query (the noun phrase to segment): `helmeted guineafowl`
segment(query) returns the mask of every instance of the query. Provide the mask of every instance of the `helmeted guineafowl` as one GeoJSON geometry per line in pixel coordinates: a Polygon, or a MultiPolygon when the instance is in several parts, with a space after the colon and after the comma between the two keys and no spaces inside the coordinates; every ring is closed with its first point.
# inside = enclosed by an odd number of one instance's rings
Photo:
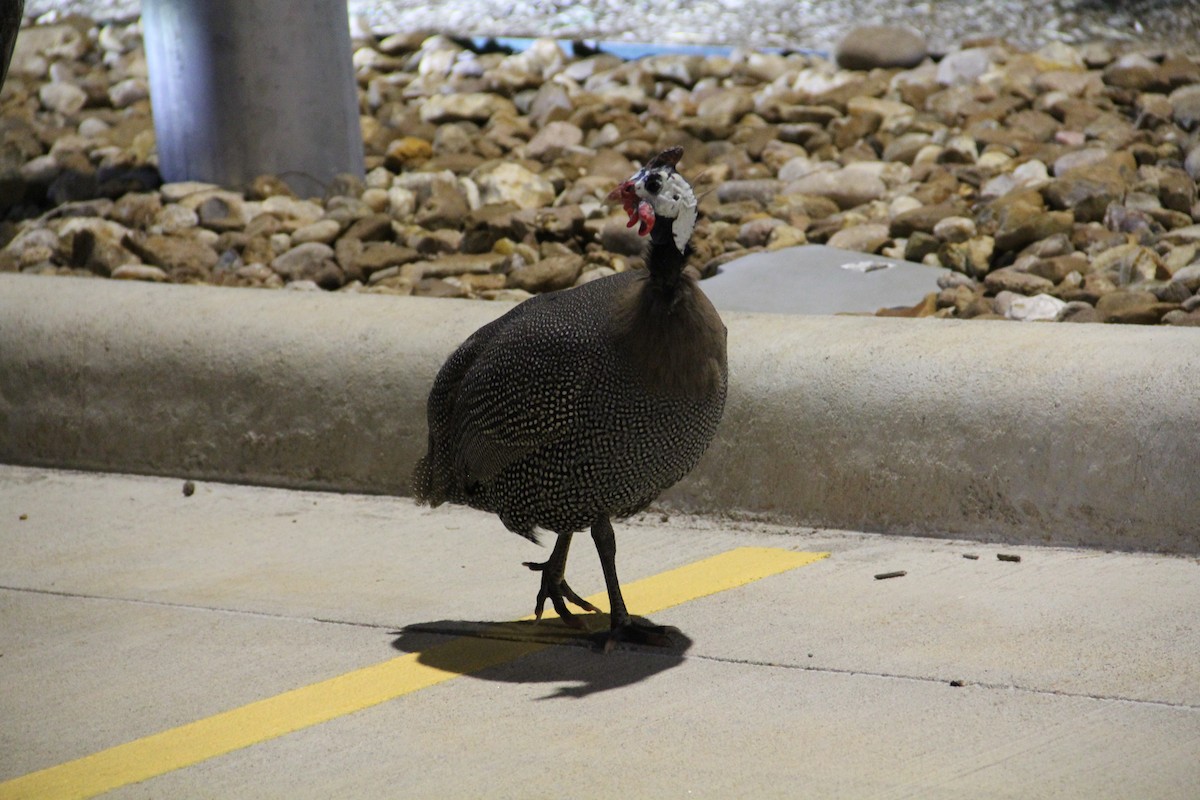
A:
{"type": "Polygon", "coordinates": [[[547,598],[566,623],[583,627],[566,606],[567,600],[588,611],[598,610],[573,592],[563,577],[572,534],[589,527],[601,561],[611,607],[611,630],[604,649],[621,640],[666,644],[665,629],[633,622],[625,607],[615,570],[615,540],[610,520],[639,512],[693,468],[712,439],[722,415],[727,387],[725,327],[686,263],[698,203],[687,181],[674,169],[683,152],[678,146],[656,156],[608,197],[623,204],[632,226],[651,239],[644,270],[632,270],[529,299],[470,336],[448,359],[438,374],[428,400],[429,450],[416,466],[412,484],[418,500],[434,506],[450,501],[498,514],[506,528],[534,540],[538,528],[559,535],[549,560],[526,565],[543,573],[536,609],[539,618],[547,598]]]}

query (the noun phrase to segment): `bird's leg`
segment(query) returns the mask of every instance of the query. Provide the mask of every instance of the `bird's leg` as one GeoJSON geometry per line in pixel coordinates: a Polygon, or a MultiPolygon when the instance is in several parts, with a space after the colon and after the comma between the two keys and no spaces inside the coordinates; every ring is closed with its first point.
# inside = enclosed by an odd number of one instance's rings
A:
{"type": "Polygon", "coordinates": [[[630,617],[624,602],[616,572],[615,561],[616,546],[614,532],[607,516],[601,515],[593,522],[591,531],[601,563],[610,602],[611,629],[604,645],[604,651],[609,652],[618,643],[623,641],[661,647],[670,646],[671,640],[665,627],[636,622],[630,617]]]}
{"type": "Polygon", "coordinates": [[[548,598],[563,622],[572,627],[581,629],[586,626],[567,608],[566,601],[570,601],[586,611],[593,612],[600,610],[582,598],[569,587],[565,580],[565,567],[572,537],[571,533],[559,534],[549,560],[542,562],[523,562],[526,567],[542,573],[541,585],[537,598],[535,617],[540,621],[543,611],[545,602],[548,598]]]}

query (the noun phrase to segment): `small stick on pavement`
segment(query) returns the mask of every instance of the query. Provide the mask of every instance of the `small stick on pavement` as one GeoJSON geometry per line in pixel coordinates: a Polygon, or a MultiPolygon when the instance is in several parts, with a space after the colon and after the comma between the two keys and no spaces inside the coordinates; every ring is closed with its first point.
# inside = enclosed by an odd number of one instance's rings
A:
{"type": "Polygon", "coordinates": [[[881,580],[893,578],[902,577],[906,575],[906,571],[900,570],[901,571],[896,571],[877,574],[873,577],[877,580],[881,580]]]}
{"type": "Polygon", "coordinates": [[[1001,561],[1014,562],[1021,562],[1021,556],[1014,554],[998,553],[996,558],[1001,561]]]}
{"type": "Polygon", "coordinates": [[[964,559],[974,560],[978,560],[979,556],[976,554],[961,554],[964,559]]]}

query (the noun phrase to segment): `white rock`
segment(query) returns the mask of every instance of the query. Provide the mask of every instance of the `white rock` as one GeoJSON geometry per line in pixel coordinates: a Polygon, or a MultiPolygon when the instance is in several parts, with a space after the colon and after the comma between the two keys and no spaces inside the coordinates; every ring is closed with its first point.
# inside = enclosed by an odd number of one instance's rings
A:
{"type": "Polygon", "coordinates": [[[263,210],[286,219],[296,220],[302,224],[315,221],[323,216],[324,210],[319,204],[305,200],[301,200],[283,195],[276,195],[263,200],[263,210]]]}
{"type": "Polygon", "coordinates": [[[408,219],[415,213],[417,197],[415,192],[407,188],[395,186],[387,191],[387,205],[389,213],[394,217],[400,219],[408,219]]]}
{"type": "Polygon", "coordinates": [[[142,264],[123,264],[112,271],[111,278],[116,279],[162,282],[168,280],[168,274],[159,267],[142,264]]]}
{"type": "Polygon", "coordinates": [[[298,228],[292,235],[292,241],[294,245],[310,242],[331,243],[341,231],[341,225],[334,219],[321,219],[298,228]]]}
{"type": "Polygon", "coordinates": [[[19,257],[30,251],[46,251],[51,252],[56,251],[59,246],[59,239],[55,232],[46,228],[31,228],[21,232],[6,246],[4,250],[19,257]]]}
{"type": "Polygon", "coordinates": [[[118,109],[126,108],[149,97],[149,88],[147,82],[140,78],[128,78],[112,85],[108,91],[108,95],[114,107],[118,109]]]}
{"type": "Polygon", "coordinates": [[[382,165],[373,169],[365,175],[364,186],[368,189],[388,189],[396,176],[382,165]]]}
{"type": "Polygon", "coordinates": [[[64,82],[51,82],[43,85],[39,90],[38,97],[44,109],[64,114],[72,114],[82,109],[86,102],[87,96],[83,90],[73,84],[64,82]]]}
{"type": "Polygon", "coordinates": [[[1055,320],[1062,308],[1066,305],[1064,301],[1044,293],[1032,296],[1026,296],[1002,290],[996,297],[996,304],[998,311],[1008,318],[1019,321],[1055,320]]]}
{"type": "Polygon", "coordinates": [[[111,129],[111,125],[96,117],[87,117],[81,121],[78,127],[78,132],[80,136],[89,139],[94,139],[104,137],[111,129]]]}
{"type": "Polygon", "coordinates": [[[193,181],[182,181],[180,182],[164,183],[159,190],[164,200],[169,203],[177,202],[190,195],[202,191],[220,190],[217,185],[205,182],[193,181]]]}
{"type": "Polygon", "coordinates": [[[57,176],[61,168],[53,155],[47,154],[33,158],[19,167],[19,173],[22,179],[29,183],[47,185],[57,176]]]}
{"type": "Polygon", "coordinates": [[[366,188],[363,193],[361,199],[373,212],[382,213],[388,209],[389,203],[388,192],[386,188],[366,188]]]}
{"type": "Polygon", "coordinates": [[[958,216],[949,216],[938,221],[933,228],[933,235],[943,241],[955,243],[964,242],[976,235],[976,226],[974,221],[970,218],[958,216]]]}
{"type": "Polygon", "coordinates": [[[486,122],[496,114],[506,114],[517,117],[516,108],[512,101],[502,96],[486,93],[458,93],[460,94],[436,95],[428,98],[421,107],[420,114],[422,121],[436,124],[464,120],[479,122],[486,122]]]}
{"type": "Polygon", "coordinates": [[[156,216],[154,225],[164,233],[175,233],[195,227],[199,224],[198,216],[195,211],[179,204],[171,203],[163,207],[156,216]]]}
{"type": "Polygon", "coordinates": [[[103,239],[114,244],[120,244],[131,231],[125,226],[114,221],[97,217],[69,217],[55,222],[55,229],[59,236],[65,238],[73,235],[81,230],[87,230],[99,239],[103,239]]]}
{"type": "Polygon", "coordinates": [[[541,208],[552,204],[556,195],[553,185],[543,177],[517,164],[509,162],[501,162],[481,174],[473,176],[481,191],[481,199],[484,204],[496,204],[511,202],[524,209],[541,208]]]}

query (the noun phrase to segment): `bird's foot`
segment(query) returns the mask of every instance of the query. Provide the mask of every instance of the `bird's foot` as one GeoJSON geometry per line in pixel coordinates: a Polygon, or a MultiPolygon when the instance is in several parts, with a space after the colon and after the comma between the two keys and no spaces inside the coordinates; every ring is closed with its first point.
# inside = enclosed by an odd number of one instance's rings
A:
{"type": "Polygon", "coordinates": [[[542,580],[536,603],[535,616],[537,620],[541,619],[546,601],[549,600],[564,624],[577,629],[586,629],[585,624],[565,605],[569,601],[585,611],[595,613],[599,612],[598,608],[581,597],[571,589],[561,574],[556,574],[551,560],[546,562],[523,562],[530,570],[542,572],[542,580]]]}
{"type": "Polygon", "coordinates": [[[670,647],[674,644],[671,634],[672,628],[629,619],[626,623],[614,625],[607,635],[603,637],[603,652],[610,653],[618,644],[626,643],[656,647],[670,647]]]}

